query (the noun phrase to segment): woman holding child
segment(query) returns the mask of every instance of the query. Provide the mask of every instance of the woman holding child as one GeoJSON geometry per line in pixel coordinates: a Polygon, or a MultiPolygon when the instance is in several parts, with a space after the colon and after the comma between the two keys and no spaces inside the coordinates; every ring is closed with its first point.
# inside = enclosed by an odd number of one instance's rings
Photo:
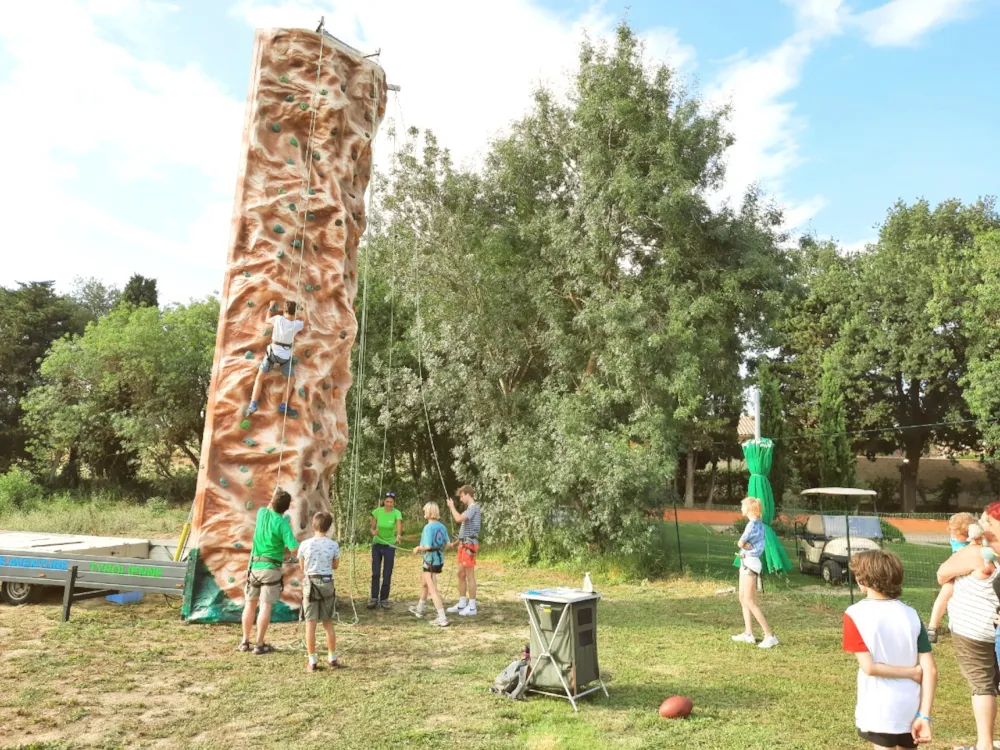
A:
{"type": "Polygon", "coordinates": [[[971,544],[955,552],[938,570],[938,583],[943,586],[953,582],[954,589],[947,606],[956,657],[962,674],[971,688],[973,709],[977,730],[977,744],[961,750],[992,750],[997,707],[998,681],[1000,674],[997,661],[995,620],[1000,602],[1000,578],[997,573],[996,553],[1000,548],[1000,501],[988,506],[980,521],[985,538],[984,545],[971,544]]]}

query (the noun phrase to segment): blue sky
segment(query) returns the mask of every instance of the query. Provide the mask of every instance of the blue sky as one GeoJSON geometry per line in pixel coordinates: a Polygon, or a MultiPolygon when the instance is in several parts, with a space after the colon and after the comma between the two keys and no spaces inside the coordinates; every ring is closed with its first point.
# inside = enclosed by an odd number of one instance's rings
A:
{"type": "MultiPolygon", "coordinates": [[[[461,0],[66,0],[3,4],[0,13],[0,134],[9,149],[0,200],[10,211],[0,284],[53,278],[66,291],[75,277],[92,275],[121,285],[134,271],[159,278],[163,301],[182,301],[219,290],[225,260],[255,26],[313,26],[322,13],[331,32],[369,52],[381,46],[387,75],[404,90],[388,111],[409,125],[433,128],[461,162],[474,166],[489,138],[522,113],[537,82],[564,89],[582,34],[605,38],[624,14],[647,41],[647,56],[672,63],[697,94],[713,103],[731,102],[737,144],[729,156],[729,180],[716,201],[737,197],[754,180],[785,207],[789,227],[836,239],[849,248],[874,238],[876,226],[894,200],[973,198],[997,192],[1000,52],[1000,0],[674,0],[591,3],[574,0],[507,0],[499,4],[461,0]]],[[[383,135],[375,144],[382,163],[392,148],[383,135]]]]}

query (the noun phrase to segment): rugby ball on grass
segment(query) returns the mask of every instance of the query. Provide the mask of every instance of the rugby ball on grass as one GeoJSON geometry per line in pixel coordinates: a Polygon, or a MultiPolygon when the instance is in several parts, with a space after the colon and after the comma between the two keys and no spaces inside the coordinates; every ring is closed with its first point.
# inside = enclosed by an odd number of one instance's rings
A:
{"type": "Polygon", "coordinates": [[[673,696],[664,701],[659,709],[659,713],[661,717],[672,719],[681,718],[687,718],[691,713],[693,709],[693,703],[689,698],[681,696],[673,696]]]}

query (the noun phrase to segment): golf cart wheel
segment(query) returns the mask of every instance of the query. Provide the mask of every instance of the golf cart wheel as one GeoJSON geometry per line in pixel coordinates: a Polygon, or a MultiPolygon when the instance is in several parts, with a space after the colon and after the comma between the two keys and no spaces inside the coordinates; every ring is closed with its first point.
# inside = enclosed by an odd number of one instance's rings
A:
{"type": "Polygon", "coordinates": [[[798,555],[798,568],[800,573],[804,574],[808,574],[808,567],[806,557],[804,553],[800,551],[798,555]]]}
{"type": "Polygon", "coordinates": [[[32,603],[37,600],[40,593],[40,587],[34,586],[30,584],[21,582],[6,582],[2,584],[2,598],[10,605],[14,606],[32,603]]]}
{"type": "Polygon", "coordinates": [[[832,585],[838,585],[842,582],[843,574],[843,570],[841,566],[837,561],[828,559],[822,563],[822,576],[825,581],[832,585]]]}

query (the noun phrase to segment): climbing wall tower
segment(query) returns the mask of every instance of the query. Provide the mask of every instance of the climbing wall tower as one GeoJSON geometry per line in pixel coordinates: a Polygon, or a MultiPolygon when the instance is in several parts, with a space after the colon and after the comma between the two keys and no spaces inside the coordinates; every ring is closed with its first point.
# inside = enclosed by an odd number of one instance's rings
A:
{"type": "MultiPolygon", "coordinates": [[[[358,288],[357,259],[359,240],[366,226],[364,197],[372,169],[372,144],[385,110],[387,87],[381,67],[328,35],[304,30],[274,29],[257,31],[232,227],[192,525],[192,544],[200,558],[199,574],[184,607],[190,621],[232,620],[241,606],[256,512],[268,503],[277,483],[293,494],[289,520],[300,540],[309,532],[311,515],[328,506],[330,476],[344,455],[348,439],[345,395],[351,384],[350,355],[357,331],[354,302],[358,288]],[[244,418],[258,365],[272,334],[267,322],[273,305],[289,299],[299,303],[304,329],[295,339],[288,418],[277,412],[289,381],[276,367],[265,377],[257,414],[244,418]]],[[[289,619],[301,600],[298,568],[286,566],[281,606],[276,608],[276,619],[289,619]]]]}

